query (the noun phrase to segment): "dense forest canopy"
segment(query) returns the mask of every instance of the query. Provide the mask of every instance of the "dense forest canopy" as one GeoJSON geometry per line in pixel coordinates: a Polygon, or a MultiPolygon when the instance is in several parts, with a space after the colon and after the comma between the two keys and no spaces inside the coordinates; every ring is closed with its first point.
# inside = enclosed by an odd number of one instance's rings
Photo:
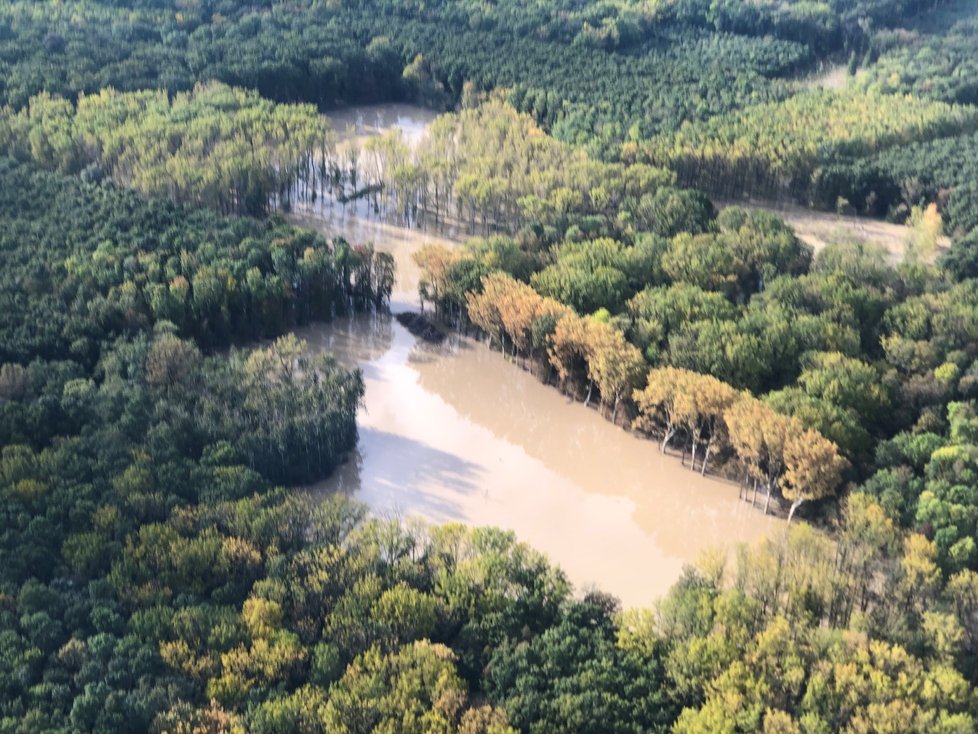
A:
{"type": "Polygon", "coordinates": [[[0,732],[667,732],[973,732],[978,714],[978,192],[974,3],[933,0],[651,0],[463,1],[10,0],[0,12],[0,732]],[[395,278],[393,258],[369,245],[299,230],[277,216],[297,204],[342,208],[361,201],[385,222],[457,226],[477,236],[454,248],[426,245],[416,252],[422,304],[448,325],[474,327],[499,351],[615,423],[651,438],[648,451],[677,451],[691,471],[730,477],[751,505],[788,514],[784,531],[738,551],[735,564],[719,553],[702,557],[655,608],[626,610],[602,592],[574,590],[558,567],[505,531],[379,520],[351,501],[300,489],[329,475],[355,447],[364,376],[308,349],[290,330],[358,312],[383,321],[395,278]],[[876,248],[840,241],[815,252],[770,212],[715,204],[692,184],[724,197],[769,196],[910,222],[903,261],[893,267],[876,248]],[[320,112],[354,102],[411,100],[445,111],[415,148],[397,134],[342,144],[320,112]],[[954,236],[952,249],[934,261],[941,231],[954,236]],[[840,89],[822,81],[843,70],[840,89]]]}
{"type": "Polygon", "coordinates": [[[950,3],[947,7],[923,14],[907,29],[880,30],[873,38],[866,62],[856,79],[860,86],[890,93],[913,93],[921,97],[965,104],[978,104],[978,24],[973,6],[967,3],[950,3]]]}
{"type": "Polygon", "coordinates": [[[806,3],[707,3],[700,0],[582,3],[442,3],[384,2],[317,3],[159,2],[134,3],[82,2],[43,5],[17,0],[0,7],[0,100],[19,108],[40,90],[70,96],[107,87],[128,90],[162,87],[173,93],[212,79],[253,89],[279,101],[306,101],[328,106],[349,102],[414,98],[442,104],[459,100],[465,80],[480,88],[511,87],[517,108],[531,112],[562,138],[600,148],[634,134],[646,135],[750,103],[784,98],[789,90],[780,79],[808,66],[816,55],[869,43],[864,29],[873,23],[885,26],[902,15],[933,3],[916,0],[876,0],[832,6],[806,3]]]}
{"type": "Polygon", "coordinates": [[[783,194],[804,198],[810,194],[811,180],[827,164],[866,157],[884,150],[972,131],[978,126],[978,108],[953,106],[938,102],[925,102],[910,96],[884,95],[854,91],[819,91],[800,93],[785,102],[754,106],[700,123],[685,125],[676,133],[655,138],[637,154],[650,162],[669,165],[678,171],[682,183],[709,189],[727,198],[748,195],[775,197],[783,194]]]}

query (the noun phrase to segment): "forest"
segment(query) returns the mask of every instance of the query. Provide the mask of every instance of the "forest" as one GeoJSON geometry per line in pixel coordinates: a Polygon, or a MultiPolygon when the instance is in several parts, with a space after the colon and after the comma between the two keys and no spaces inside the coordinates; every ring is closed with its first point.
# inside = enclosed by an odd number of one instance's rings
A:
{"type": "Polygon", "coordinates": [[[733,0],[247,2],[236,0],[11,0],[0,12],[0,732],[347,732],[800,734],[974,732],[978,718],[978,249],[974,8],[963,0],[844,0],[743,3],[733,0]],[[462,231],[464,245],[425,244],[414,255],[424,316],[482,339],[507,359],[699,475],[724,478],[754,512],[784,516],[778,532],[734,551],[705,553],[652,608],[628,608],[599,589],[574,587],[559,566],[507,530],[377,517],[344,495],[309,489],[353,460],[368,377],[297,338],[295,328],[349,317],[388,320],[396,261],[378,247],[289,225],[285,218],[298,205],[346,210],[360,202],[378,222],[462,231]],[[737,204],[751,195],[908,223],[903,259],[893,265],[878,248],[841,240],[815,250],[774,214],[737,204]],[[328,123],[328,113],[352,103],[406,101],[444,111],[415,148],[396,132],[351,143],[328,123]],[[842,88],[820,88],[811,78],[842,67],[842,88]],[[954,243],[937,257],[942,233],[954,243]]]}
{"type": "Polygon", "coordinates": [[[276,105],[255,94],[217,84],[198,86],[191,92],[178,94],[171,100],[164,91],[119,93],[109,88],[91,96],[81,95],[74,107],[69,101],[42,93],[31,98],[25,108],[0,115],[0,145],[11,156],[49,170],[79,174],[93,182],[105,177],[149,195],[212,208],[222,212],[260,215],[281,202],[310,165],[316,151],[329,148],[329,128],[311,105],[276,105]]]}
{"type": "Polygon", "coordinates": [[[972,131],[978,126],[978,110],[898,95],[885,95],[855,91],[815,91],[797,94],[785,102],[753,106],[697,124],[687,124],[674,134],[659,137],[634,152],[636,158],[675,169],[684,186],[698,186],[726,198],[744,195],[774,198],[786,196],[805,200],[810,197],[812,177],[819,174],[821,167],[845,160],[859,160],[883,151],[972,131]]]}
{"type": "Polygon", "coordinates": [[[781,100],[790,94],[786,79],[828,51],[862,50],[869,42],[863,27],[885,26],[891,19],[931,4],[934,0],[867,0],[857,3],[836,3],[844,13],[821,5],[815,12],[805,3],[760,3],[753,15],[742,11],[739,3],[707,3],[700,0],[582,3],[495,3],[423,3],[382,0],[355,3],[279,2],[242,3],[230,0],[187,3],[169,0],[136,3],[133,8],[104,0],[64,5],[14,0],[0,8],[0,46],[0,101],[21,109],[39,91],[71,97],[109,87],[127,91],[151,88],[185,92],[201,81],[217,80],[255,90],[274,100],[311,102],[328,107],[353,102],[417,99],[444,105],[459,101],[466,80],[483,90],[509,87],[516,108],[531,113],[560,138],[612,154],[616,142],[677,127],[684,120],[699,119],[755,102],[781,100]],[[591,72],[584,77],[573,72],[583,63],[591,72]],[[401,73],[416,62],[416,74],[401,73]]]}

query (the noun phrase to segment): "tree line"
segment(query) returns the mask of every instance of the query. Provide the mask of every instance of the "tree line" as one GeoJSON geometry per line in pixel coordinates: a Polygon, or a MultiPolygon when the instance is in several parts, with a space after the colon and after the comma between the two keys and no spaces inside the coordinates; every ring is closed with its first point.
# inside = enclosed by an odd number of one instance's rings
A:
{"type": "Polygon", "coordinates": [[[978,173],[975,169],[975,156],[978,151],[978,135],[969,133],[895,147],[865,159],[826,166],[816,177],[813,193],[813,204],[825,208],[850,207],[862,213],[900,221],[908,217],[914,207],[936,204],[941,214],[945,230],[959,240],[978,228],[978,173]]]}
{"type": "Polygon", "coordinates": [[[331,318],[333,314],[383,306],[393,286],[393,262],[390,256],[340,239],[329,242],[317,235],[293,228],[276,219],[264,221],[221,217],[207,210],[191,209],[156,200],[149,201],[132,192],[40,171],[4,158],[0,166],[0,214],[5,222],[0,238],[4,255],[4,275],[9,285],[0,292],[0,360],[27,363],[36,355],[49,359],[75,359],[89,366],[96,361],[105,336],[127,336],[163,320],[174,324],[182,337],[192,337],[205,349],[276,335],[295,325],[331,318]]]}
{"type": "Polygon", "coordinates": [[[468,318],[511,356],[531,359],[544,356],[562,390],[586,390],[585,405],[594,398],[615,423],[623,404],[635,406],[633,426],[659,437],[662,452],[673,442],[682,439],[683,463],[688,449],[690,469],[697,470],[697,453],[701,453],[699,471],[705,475],[712,457],[724,457],[728,472],[734,464],[743,485],[753,481],[752,504],[759,484],[766,494],[765,513],[772,497],[782,495],[791,502],[789,521],[803,501],[832,496],[840,489],[845,465],[837,446],[794,416],[785,414],[711,376],[673,367],[647,369],[641,352],[604,317],[579,317],[574,310],[499,272],[483,278],[481,292],[466,294],[468,318]]]}
{"type": "Polygon", "coordinates": [[[643,135],[741,106],[751,100],[783,98],[790,90],[775,78],[791,74],[811,61],[812,51],[801,43],[772,38],[764,27],[743,35],[724,33],[702,19],[702,8],[689,12],[607,4],[605,17],[589,17],[577,7],[565,10],[538,4],[530,14],[525,6],[505,3],[490,15],[506,16],[506,22],[493,21],[484,8],[460,8],[453,4],[430,4],[420,13],[412,3],[320,4],[213,2],[190,5],[168,1],[125,8],[103,0],[67,9],[17,0],[0,10],[0,20],[10,32],[0,35],[0,61],[4,79],[0,99],[18,110],[41,91],[73,98],[110,86],[122,90],[163,89],[172,94],[212,80],[252,89],[279,102],[309,101],[325,108],[360,102],[416,99],[442,106],[460,101],[465,80],[482,89],[513,87],[512,101],[566,140],[588,144],[609,153],[632,132],[643,135]],[[593,70],[586,81],[566,71],[584,66],[593,70]],[[527,22],[536,25],[534,32],[524,33],[527,22]]]}
{"type": "MultiPolygon", "coordinates": [[[[711,376],[737,394],[745,390],[759,398],[747,426],[760,425],[765,414],[780,435],[806,436],[806,443],[846,460],[834,485],[865,480],[876,471],[880,448],[902,431],[920,431],[919,421],[940,423],[950,401],[969,396],[975,351],[969,340],[974,329],[972,280],[956,284],[947,273],[916,263],[893,270],[873,248],[829,247],[816,257],[773,215],[729,207],[696,236],[681,232],[670,239],[646,233],[629,240],[569,240],[542,250],[528,237],[476,239],[459,251],[429,245],[417,252],[422,302],[451,323],[475,325],[498,348],[584,403],[593,403],[616,422],[636,421],[664,437],[673,435],[657,408],[646,401],[645,416],[638,397],[659,369],[711,376]]],[[[754,444],[729,442],[726,406],[713,412],[712,428],[685,428],[679,433],[687,452],[704,457],[708,449],[719,471],[754,482],[748,464],[776,442],[754,434],[754,444]]],[[[836,463],[822,456],[820,463],[828,468],[836,463]]]]}

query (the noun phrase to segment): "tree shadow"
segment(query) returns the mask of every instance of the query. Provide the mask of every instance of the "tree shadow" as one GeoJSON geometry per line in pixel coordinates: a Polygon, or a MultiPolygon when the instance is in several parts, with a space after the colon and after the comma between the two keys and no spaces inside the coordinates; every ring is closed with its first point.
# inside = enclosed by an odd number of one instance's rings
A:
{"type": "Polygon", "coordinates": [[[368,505],[375,515],[401,517],[419,514],[437,523],[464,519],[464,515],[452,499],[454,495],[464,496],[480,491],[479,478],[485,470],[475,463],[410,438],[371,428],[361,428],[358,447],[347,464],[340,468],[334,476],[320,485],[324,490],[339,491],[368,505]]]}

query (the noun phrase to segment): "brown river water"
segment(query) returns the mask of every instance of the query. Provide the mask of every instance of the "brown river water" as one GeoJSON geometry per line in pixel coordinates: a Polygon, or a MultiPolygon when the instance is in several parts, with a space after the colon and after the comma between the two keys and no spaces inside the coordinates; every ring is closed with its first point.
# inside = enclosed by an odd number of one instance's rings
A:
{"type": "MultiPolygon", "coordinates": [[[[547,386],[479,341],[456,337],[440,347],[421,342],[388,315],[365,315],[297,331],[313,348],[331,352],[343,363],[363,369],[366,387],[365,405],[359,416],[360,444],[348,463],[317,489],[346,492],[381,517],[417,517],[437,523],[453,521],[506,528],[561,566],[578,589],[598,588],[615,594],[627,606],[646,606],[659,599],[678,578],[683,567],[709,548],[729,549],[777,531],[784,524],[738,500],[737,485],[703,477],[681,466],[678,458],[659,454],[655,443],[630,434],[547,386]]],[[[399,272],[392,305],[394,312],[417,308],[417,273],[409,255],[423,243],[452,239],[365,218],[354,212],[298,210],[292,221],[358,242],[369,242],[395,256],[399,272]]],[[[424,126],[431,113],[398,106],[393,119],[424,126]]],[[[376,120],[377,107],[356,117],[376,120]]]]}

